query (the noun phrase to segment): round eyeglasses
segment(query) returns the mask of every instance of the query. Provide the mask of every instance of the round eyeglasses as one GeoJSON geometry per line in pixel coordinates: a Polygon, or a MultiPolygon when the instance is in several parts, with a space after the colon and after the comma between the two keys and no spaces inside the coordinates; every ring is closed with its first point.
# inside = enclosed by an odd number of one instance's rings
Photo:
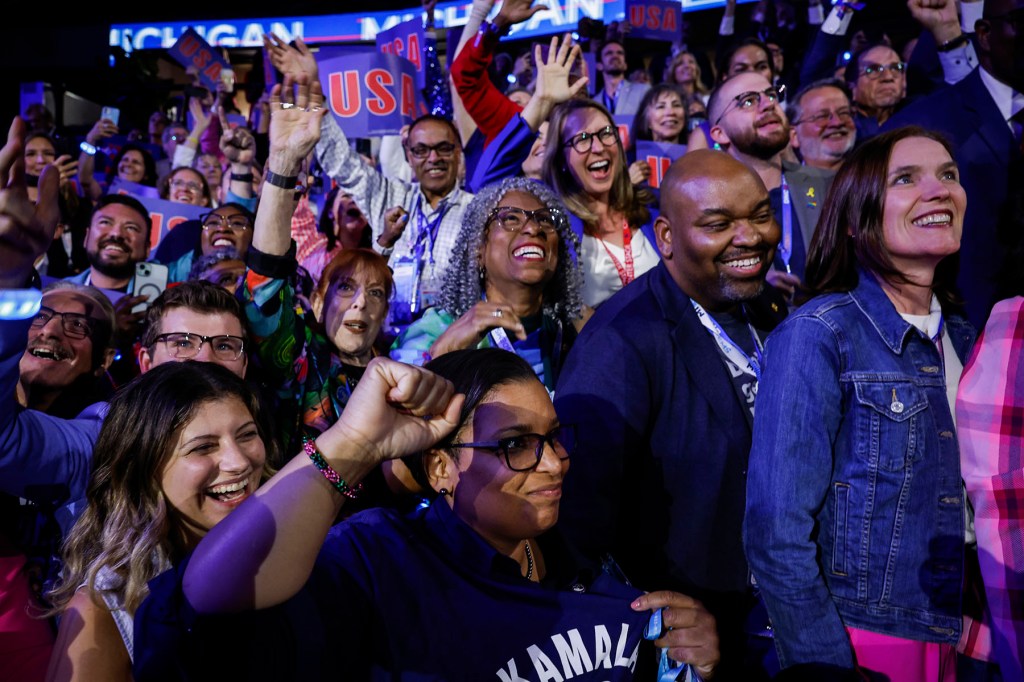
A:
{"type": "Polygon", "coordinates": [[[619,139],[617,126],[608,125],[595,132],[582,132],[575,135],[562,145],[565,147],[571,146],[574,150],[581,154],[591,151],[595,137],[605,147],[612,146],[619,139]]]}

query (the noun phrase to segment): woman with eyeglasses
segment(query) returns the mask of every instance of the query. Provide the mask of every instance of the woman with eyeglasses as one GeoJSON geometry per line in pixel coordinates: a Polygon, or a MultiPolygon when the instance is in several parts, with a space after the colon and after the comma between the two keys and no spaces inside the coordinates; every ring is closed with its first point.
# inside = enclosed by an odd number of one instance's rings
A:
{"type": "Polygon", "coordinates": [[[657,264],[660,258],[651,226],[651,213],[648,207],[655,200],[649,190],[634,187],[629,176],[624,149],[611,114],[601,105],[591,100],[571,99],[555,107],[550,118],[543,170],[544,179],[564,202],[570,212],[573,230],[583,240],[578,256],[584,275],[583,303],[594,309],[617,291],[657,264]]]}
{"type": "Polygon", "coordinates": [[[151,583],[152,593],[137,615],[135,680],[223,676],[251,680],[343,678],[461,680],[504,679],[653,679],[654,653],[643,646],[645,628],[671,658],[691,663],[706,677],[711,675],[719,657],[713,619],[699,603],[675,592],[640,593],[598,566],[578,566],[556,529],[563,480],[570,469],[573,428],[560,424],[546,390],[524,359],[496,348],[449,352],[421,369],[383,359],[376,360],[334,430],[305,445],[308,456],[297,457],[200,542],[192,557],[151,583]],[[344,502],[358,494],[358,475],[389,457],[407,453],[434,500],[406,515],[389,509],[369,509],[331,527],[344,502]],[[333,467],[348,467],[339,477],[333,467]],[[651,678],[638,677],[648,667],[651,678]]]}
{"type": "Polygon", "coordinates": [[[517,176],[484,187],[467,207],[441,290],[439,307],[429,309],[394,341],[390,357],[417,365],[457,349],[496,347],[517,353],[530,363],[545,386],[553,391],[560,369],[577,333],[575,325],[581,314],[582,273],[573,255],[578,252],[578,240],[570,227],[564,206],[545,184],[517,176]]]}
{"type": "Polygon", "coordinates": [[[209,185],[204,175],[196,169],[186,166],[182,166],[174,169],[160,180],[158,186],[160,198],[167,200],[204,207],[210,207],[212,199],[209,185]]]}
{"type": "Polygon", "coordinates": [[[254,217],[250,211],[240,204],[231,202],[224,204],[209,212],[202,215],[199,220],[201,227],[199,243],[194,249],[184,254],[169,265],[168,282],[180,282],[188,279],[193,265],[198,259],[226,249],[233,249],[240,258],[244,260],[252,240],[254,217]]]}

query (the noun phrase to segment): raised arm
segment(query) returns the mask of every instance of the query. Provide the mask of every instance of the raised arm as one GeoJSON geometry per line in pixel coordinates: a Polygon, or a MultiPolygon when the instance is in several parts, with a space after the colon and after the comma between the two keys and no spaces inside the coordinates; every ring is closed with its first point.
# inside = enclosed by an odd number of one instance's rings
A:
{"type": "Polygon", "coordinates": [[[265,181],[261,202],[256,216],[252,246],[263,253],[278,256],[286,254],[290,246],[291,219],[295,208],[294,189],[297,176],[303,161],[319,140],[321,120],[326,112],[323,106],[323,95],[318,81],[312,81],[304,74],[297,78],[286,74],[283,85],[274,85],[270,101],[270,149],[264,175],[271,175],[265,181]]]}
{"type": "Polygon", "coordinates": [[[117,125],[107,119],[99,119],[86,135],[85,143],[92,146],[93,150],[91,153],[82,148],[79,158],[79,181],[85,196],[95,202],[103,195],[104,189],[94,177],[95,169],[95,150],[107,139],[118,132],[117,125]]]}
{"type": "MultiPolygon", "coordinates": [[[[183,578],[184,595],[200,614],[264,608],[278,604],[296,594],[309,578],[316,556],[345,499],[305,454],[299,454],[249,499],[210,532],[198,546],[183,578]]],[[[327,464],[352,486],[382,461],[421,451],[456,427],[462,398],[455,395],[451,382],[423,369],[381,358],[371,361],[339,420],[316,439],[315,444],[327,464]]]]}

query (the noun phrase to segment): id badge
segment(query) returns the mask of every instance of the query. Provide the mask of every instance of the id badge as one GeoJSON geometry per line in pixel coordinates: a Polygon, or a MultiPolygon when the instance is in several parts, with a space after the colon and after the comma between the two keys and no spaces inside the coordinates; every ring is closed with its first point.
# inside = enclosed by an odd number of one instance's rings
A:
{"type": "MultiPolygon", "coordinates": [[[[420,282],[419,297],[419,304],[416,308],[416,312],[421,312],[429,307],[436,306],[439,300],[441,291],[441,277],[430,276],[425,272],[420,282]]],[[[430,271],[432,276],[433,268],[430,271]]]]}
{"type": "Polygon", "coordinates": [[[395,293],[391,313],[392,320],[398,324],[406,324],[412,320],[412,304],[416,291],[417,268],[415,259],[409,255],[392,260],[390,264],[393,270],[393,277],[395,293]]]}

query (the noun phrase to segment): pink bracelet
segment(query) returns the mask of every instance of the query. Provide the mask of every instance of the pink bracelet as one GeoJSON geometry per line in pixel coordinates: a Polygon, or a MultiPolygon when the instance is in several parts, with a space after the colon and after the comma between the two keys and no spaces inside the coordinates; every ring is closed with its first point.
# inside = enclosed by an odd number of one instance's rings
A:
{"type": "Polygon", "coordinates": [[[313,440],[303,434],[303,446],[305,453],[309,456],[313,463],[336,490],[349,499],[357,499],[363,488],[362,483],[357,484],[354,488],[350,487],[346,482],[327,462],[313,440]]]}

